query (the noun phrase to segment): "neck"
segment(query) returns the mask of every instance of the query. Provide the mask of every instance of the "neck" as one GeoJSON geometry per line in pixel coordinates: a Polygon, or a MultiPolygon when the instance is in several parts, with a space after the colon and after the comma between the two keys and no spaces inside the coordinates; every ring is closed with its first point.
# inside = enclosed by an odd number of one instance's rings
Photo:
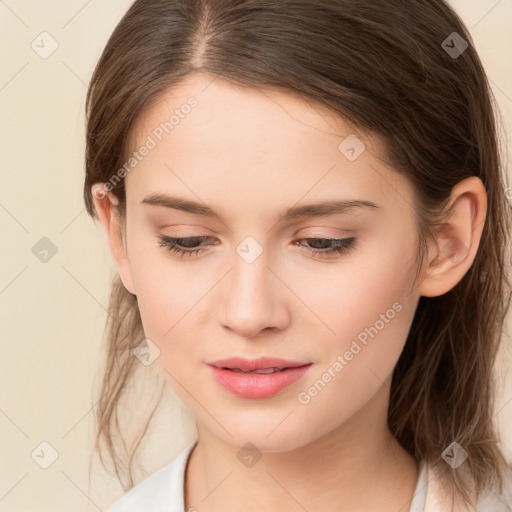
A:
{"type": "Polygon", "coordinates": [[[253,466],[244,465],[237,456],[240,446],[231,446],[198,424],[198,442],[190,457],[185,476],[185,510],[194,509],[206,512],[230,509],[247,511],[314,510],[345,512],[380,512],[406,510],[414,492],[418,475],[417,464],[392,435],[387,425],[387,403],[384,390],[379,393],[361,410],[348,421],[311,441],[294,449],[286,451],[265,451],[253,466]]]}

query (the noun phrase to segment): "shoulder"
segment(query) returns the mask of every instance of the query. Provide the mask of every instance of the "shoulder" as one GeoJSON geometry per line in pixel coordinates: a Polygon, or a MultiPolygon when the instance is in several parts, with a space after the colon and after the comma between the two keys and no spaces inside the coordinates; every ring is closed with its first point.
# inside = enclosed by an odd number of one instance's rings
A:
{"type": "Polygon", "coordinates": [[[501,493],[490,491],[482,495],[478,496],[476,507],[477,512],[512,512],[512,481],[506,481],[501,493]]]}
{"type": "Polygon", "coordinates": [[[427,476],[425,512],[512,512],[512,482],[505,482],[504,487],[501,493],[488,491],[477,496],[475,492],[472,497],[472,505],[468,507],[463,504],[458,502],[454,504],[454,509],[449,505],[450,501],[447,497],[440,479],[435,467],[425,463],[425,472],[427,476]]]}
{"type": "Polygon", "coordinates": [[[145,512],[182,512],[184,507],[184,499],[183,494],[185,469],[190,454],[196,443],[196,440],[179,453],[170,463],[153,473],[131,489],[107,509],[106,512],[140,512],[142,509],[145,512]]]}

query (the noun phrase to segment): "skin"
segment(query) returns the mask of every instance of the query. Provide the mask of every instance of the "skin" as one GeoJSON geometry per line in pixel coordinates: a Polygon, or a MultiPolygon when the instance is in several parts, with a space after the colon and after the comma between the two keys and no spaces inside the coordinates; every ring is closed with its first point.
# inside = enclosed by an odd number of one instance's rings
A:
{"type": "Polygon", "coordinates": [[[127,223],[123,229],[115,209],[116,197],[95,195],[94,203],[107,235],[117,269],[127,290],[137,296],[145,333],[161,351],[155,363],[196,420],[199,440],[186,469],[185,506],[202,511],[230,510],[392,512],[407,510],[418,478],[417,463],[396,441],[386,425],[392,372],[405,343],[420,296],[439,296],[453,288],[469,269],[477,251],[485,219],[487,193],[477,177],[461,181],[452,191],[453,214],[430,245],[428,257],[417,282],[413,280],[417,240],[413,190],[407,180],[387,165],[383,148],[377,136],[358,134],[366,149],[352,162],[337,147],[354,130],[333,112],[300,96],[274,89],[243,89],[205,74],[196,74],[164,95],[144,112],[131,136],[131,148],[138,149],[155,128],[193,95],[199,103],[126,177],[127,223]],[[235,356],[253,358],[262,355],[314,363],[303,378],[269,399],[248,399],[233,395],[214,381],[206,361],[235,356]],[[397,302],[402,308],[332,380],[306,404],[298,402],[298,394],[309,389],[365,329],[372,326],[397,302]],[[289,207],[327,200],[358,199],[375,202],[379,209],[357,209],[340,214],[280,223],[277,216],[289,207]],[[205,204],[221,214],[220,220],[140,202],[151,193],[167,193],[205,204]],[[179,237],[208,236],[203,253],[182,259],[159,245],[158,234],[179,237]],[[327,246],[306,244],[305,238],[344,238],[356,236],[356,245],[348,253],[330,256],[312,255],[308,250],[327,246]],[[235,250],[250,234],[264,251],[253,263],[247,263],[235,250]],[[236,452],[248,442],[254,443],[263,457],[250,468],[241,463],[236,452]]]}

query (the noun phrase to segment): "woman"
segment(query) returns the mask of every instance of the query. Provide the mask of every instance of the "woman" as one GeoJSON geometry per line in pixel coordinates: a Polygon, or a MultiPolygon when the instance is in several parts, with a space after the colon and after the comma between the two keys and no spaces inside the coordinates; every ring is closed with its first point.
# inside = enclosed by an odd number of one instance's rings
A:
{"type": "Polygon", "coordinates": [[[88,91],[87,157],[84,197],[89,214],[103,223],[116,267],[109,310],[108,353],[98,414],[97,449],[103,439],[119,477],[128,472],[127,492],[109,512],[140,510],[277,510],[372,511],[510,510],[510,472],[493,427],[493,369],[508,305],[511,213],[498,147],[491,90],[467,29],[445,1],[251,0],[137,0],[116,28],[99,61],[88,91]],[[162,469],[134,486],[132,461],[147,426],[123,459],[112,437],[120,428],[116,413],[137,370],[153,364],[196,419],[197,439],[162,469]]]}

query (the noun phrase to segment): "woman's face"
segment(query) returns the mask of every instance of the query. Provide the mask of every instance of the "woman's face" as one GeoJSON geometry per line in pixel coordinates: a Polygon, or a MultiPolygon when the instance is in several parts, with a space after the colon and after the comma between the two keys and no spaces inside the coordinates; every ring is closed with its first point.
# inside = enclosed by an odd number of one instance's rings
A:
{"type": "Polygon", "coordinates": [[[377,140],[354,135],[350,128],[325,108],[289,93],[238,88],[218,78],[196,74],[148,108],[132,136],[133,167],[126,175],[127,218],[126,241],[128,265],[123,272],[123,282],[137,297],[145,333],[161,353],[154,362],[197,420],[198,426],[234,447],[250,441],[263,451],[284,451],[302,446],[338,429],[356,432],[364,421],[381,421],[385,417],[391,374],[404,345],[419,297],[413,281],[417,242],[413,190],[406,180],[386,166],[377,140]],[[209,363],[234,357],[252,360],[263,356],[306,367],[264,375],[245,374],[232,370],[214,370],[209,363]],[[165,245],[166,237],[177,238],[178,249],[193,251],[182,256],[165,245]],[[357,201],[360,206],[323,208],[318,205],[357,201]],[[168,206],[152,199],[170,197],[168,206]],[[349,239],[339,245],[326,239],[349,239]]]}

